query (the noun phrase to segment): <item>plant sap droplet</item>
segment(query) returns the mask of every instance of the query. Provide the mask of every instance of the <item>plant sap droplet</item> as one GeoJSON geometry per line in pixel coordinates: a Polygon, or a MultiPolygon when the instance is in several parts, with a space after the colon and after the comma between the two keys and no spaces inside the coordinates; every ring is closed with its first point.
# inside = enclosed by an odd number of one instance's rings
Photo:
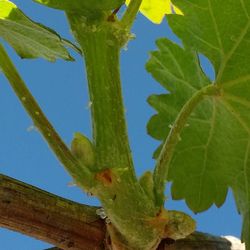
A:
{"type": "Polygon", "coordinates": [[[103,213],[99,213],[101,214],[99,215],[101,219],[104,219],[108,216],[104,213],[106,212],[101,212],[103,213]]]}
{"type": "Polygon", "coordinates": [[[105,212],[104,208],[100,208],[96,210],[96,214],[100,216],[101,219],[105,219],[107,216],[105,212]]]}
{"type": "Polygon", "coordinates": [[[106,225],[107,224],[110,224],[111,222],[110,218],[107,217],[105,220],[106,225]]]}

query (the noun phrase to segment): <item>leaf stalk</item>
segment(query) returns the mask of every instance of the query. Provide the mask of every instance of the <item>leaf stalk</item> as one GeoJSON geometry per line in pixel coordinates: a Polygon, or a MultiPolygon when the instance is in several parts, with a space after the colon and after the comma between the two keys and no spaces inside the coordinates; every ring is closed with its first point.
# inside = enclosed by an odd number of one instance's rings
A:
{"type": "Polygon", "coordinates": [[[198,104],[207,96],[220,95],[220,90],[216,84],[210,84],[194,94],[190,99],[183,107],[176,119],[165,141],[162,149],[157,160],[154,172],[154,190],[156,198],[156,205],[160,207],[164,206],[165,197],[164,193],[167,179],[169,171],[170,164],[175,148],[179,141],[180,135],[182,131],[186,124],[187,120],[189,116],[198,104]]]}
{"type": "Polygon", "coordinates": [[[0,67],[20,101],[23,106],[31,118],[34,124],[38,129],[41,133],[49,145],[52,150],[60,161],[71,175],[77,183],[77,184],[83,188],[90,188],[90,180],[92,180],[91,175],[87,168],[83,168],[74,157],[68,148],[62,140],[51,124],[48,120],[29,90],[19,74],[15,67],[4,48],[0,43],[0,67]]]}
{"type": "Polygon", "coordinates": [[[142,0],[131,0],[126,11],[123,16],[121,20],[121,24],[129,30],[132,26],[136,17],[142,2],[142,0]]]}

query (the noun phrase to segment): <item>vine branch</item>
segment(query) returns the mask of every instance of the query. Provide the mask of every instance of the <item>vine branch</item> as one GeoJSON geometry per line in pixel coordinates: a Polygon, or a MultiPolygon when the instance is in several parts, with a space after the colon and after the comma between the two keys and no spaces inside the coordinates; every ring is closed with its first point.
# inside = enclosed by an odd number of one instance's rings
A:
{"type": "Polygon", "coordinates": [[[67,200],[24,183],[3,175],[0,175],[0,226],[8,229],[22,233],[40,240],[42,240],[63,249],[81,249],[85,250],[90,249],[104,249],[102,247],[105,235],[105,225],[96,214],[96,207],[91,207],[67,200]]]}
{"type": "MultiPolygon", "coordinates": [[[[0,226],[11,230],[19,232],[44,241],[56,246],[49,250],[90,250],[105,250],[105,245],[106,225],[97,217],[96,212],[97,207],[92,207],[67,200],[32,186],[0,174],[0,226]]],[[[232,243],[227,239],[196,232],[185,239],[179,240],[175,242],[171,240],[163,240],[157,250],[193,250],[197,249],[202,250],[232,250],[232,243]]],[[[236,250],[244,250],[244,246],[240,245],[236,250]]]]}

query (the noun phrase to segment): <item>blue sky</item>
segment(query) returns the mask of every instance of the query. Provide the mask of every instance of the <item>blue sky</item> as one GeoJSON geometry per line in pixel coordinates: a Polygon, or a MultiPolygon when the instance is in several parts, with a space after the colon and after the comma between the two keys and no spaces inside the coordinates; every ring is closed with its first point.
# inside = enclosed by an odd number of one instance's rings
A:
{"type": "MultiPolygon", "coordinates": [[[[46,143],[37,131],[32,128],[32,122],[23,109],[4,77],[0,74],[0,112],[1,116],[0,129],[0,172],[56,194],[82,203],[93,204],[99,204],[94,198],[87,197],[82,191],[75,187],[69,187],[68,183],[72,180],[49,149],[46,143]]],[[[20,60],[11,48],[7,46],[10,55],[27,84],[48,117],[64,140],[69,145],[74,132],[79,131],[89,136],[91,135],[86,78],[82,58],[72,52],[76,62],[66,62],[59,60],[55,63],[50,63],[41,59],[35,60],[20,60]]],[[[131,146],[138,175],[147,169],[152,169],[154,165],[152,158],[152,153],[159,143],[147,135],[146,130],[147,122],[154,111],[145,101],[150,94],[165,92],[158,83],[148,74],[144,68],[145,63],[149,56],[149,51],[155,49],[154,41],[160,37],[166,37],[178,41],[167,25],[166,19],[161,25],[155,25],[139,14],[133,30],[137,38],[128,44],[127,49],[122,50],[121,69],[128,127],[131,146]]],[[[208,211],[195,216],[182,201],[168,201],[166,205],[169,209],[179,209],[188,213],[196,219],[198,224],[198,230],[219,235],[231,235],[240,236],[241,218],[237,213],[231,192],[226,202],[221,209],[213,207],[208,211]]],[[[45,8],[30,1],[15,0],[14,2],[27,14],[33,19],[54,29],[65,38],[72,39],[63,12],[45,8]]],[[[0,245],[3,250],[38,250],[48,248],[50,245],[4,229],[0,229],[0,245]]],[[[206,59],[202,56],[202,65],[209,76],[213,79],[213,69],[206,59]]]]}

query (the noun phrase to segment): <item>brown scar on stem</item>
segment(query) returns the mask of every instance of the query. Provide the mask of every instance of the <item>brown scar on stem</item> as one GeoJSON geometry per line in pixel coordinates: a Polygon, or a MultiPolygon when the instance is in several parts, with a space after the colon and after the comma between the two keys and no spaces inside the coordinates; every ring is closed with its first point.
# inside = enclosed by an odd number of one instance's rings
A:
{"type": "Polygon", "coordinates": [[[116,15],[119,11],[122,5],[120,6],[114,10],[110,16],[109,16],[107,20],[111,22],[115,22],[115,17],[116,15]]]}
{"type": "Polygon", "coordinates": [[[96,180],[100,181],[104,186],[108,186],[112,185],[113,181],[113,178],[114,176],[111,170],[112,169],[105,169],[95,175],[96,180]]]}
{"type": "Polygon", "coordinates": [[[159,235],[161,235],[163,239],[164,237],[165,231],[165,227],[168,223],[169,220],[168,215],[168,211],[161,207],[159,211],[156,213],[155,217],[146,219],[146,222],[157,229],[159,231],[159,235]]]}

